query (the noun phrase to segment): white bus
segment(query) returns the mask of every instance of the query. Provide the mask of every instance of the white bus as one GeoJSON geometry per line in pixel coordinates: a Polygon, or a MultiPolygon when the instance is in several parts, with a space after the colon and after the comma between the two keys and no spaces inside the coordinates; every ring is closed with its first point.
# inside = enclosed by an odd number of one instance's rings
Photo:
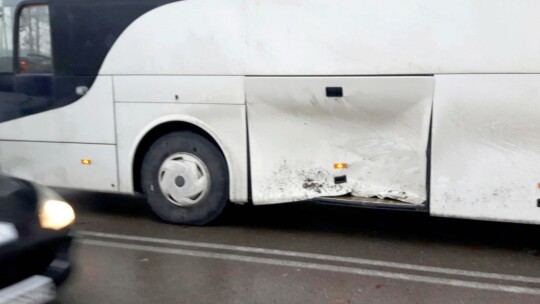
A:
{"type": "Polygon", "coordinates": [[[345,205],[423,211],[438,216],[540,224],[540,1],[528,0],[499,1],[483,0],[183,0],[3,0],[0,24],[0,164],[2,172],[54,186],[145,194],[152,209],[167,222],[202,225],[217,217],[228,202],[259,205],[309,200],[345,205]]]}

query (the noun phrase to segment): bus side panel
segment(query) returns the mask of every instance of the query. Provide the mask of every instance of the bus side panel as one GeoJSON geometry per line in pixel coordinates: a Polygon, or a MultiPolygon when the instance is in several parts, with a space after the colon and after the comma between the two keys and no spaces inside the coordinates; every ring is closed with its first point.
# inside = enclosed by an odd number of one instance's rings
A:
{"type": "Polygon", "coordinates": [[[529,223],[540,223],[540,209],[537,202],[540,197],[540,75],[436,75],[433,122],[431,193],[431,214],[441,216],[529,223]]]}
{"type": "Polygon", "coordinates": [[[121,75],[246,75],[247,47],[247,29],[250,27],[245,24],[246,4],[249,0],[201,0],[199,1],[180,1],[157,7],[133,21],[119,37],[107,55],[100,70],[100,74],[121,75]]]}
{"type": "Polygon", "coordinates": [[[118,139],[118,153],[120,184],[120,190],[124,192],[132,192],[134,188],[132,175],[141,173],[132,171],[135,152],[142,138],[155,127],[164,123],[177,121],[184,122],[197,126],[207,132],[217,143],[223,152],[229,166],[230,188],[230,200],[237,203],[248,202],[248,169],[246,115],[243,77],[201,76],[167,76],[163,77],[147,76],[114,76],[115,88],[116,112],[118,139]],[[137,93],[142,87],[146,92],[137,93]]]}
{"type": "Polygon", "coordinates": [[[85,96],[81,97],[78,101],[61,108],[23,117],[0,124],[0,140],[17,140],[24,141],[88,143],[109,144],[115,144],[114,118],[113,97],[112,80],[110,76],[99,76],[85,96]]]}
{"type": "Polygon", "coordinates": [[[118,102],[175,103],[232,104],[245,104],[244,77],[240,76],[173,76],[115,76],[114,81],[115,101],[118,102]]]}
{"type": "Polygon", "coordinates": [[[378,196],[382,198],[391,198],[414,204],[422,204],[426,199],[427,148],[433,89],[433,77],[246,77],[246,94],[247,98],[253,199],[254,204],[272,204],[324,196],[336,196],[348,194],[364,197],[378,196]],[[349,169],[335,170],[334,163],[347,163],[349,169]],[[341,93],[342,97],[331,97],[341,93]]]}
{"type": "Polygon", "coordinates": [[[537,38],[540,30],[540,18],[536,15],[540,8],[540,2],[528,0],[501,1],[449,0],[340,0],[338,5],[329,5],[329,0],[199,0],[195,1],[180,1],[159,7],[136,19],[119,37],[102,65],[101,74],[122,75],[291,75],[401,75],[405,74],[537,72],[540,68],[540,42],[537,38]]]}
{"type": "Polygon", "coordinates": [[[59,143],[33,142],[7,141],[0,141],[0,161],[2,165],[2,172],[18,177],[39,182],[51,186],[96,190],[113,191],[118,189],[116,161],[116,149],[114,145],[59,143]],[[90,159],[91,164],[87,165],[81,163],[82,158],[90,159]]]}
{"type": "Polygon", "coordinates": [[[0,167],[2,171],[16,176],[33,180],[48,185],[97,190],[114,191],[118,190],[115,149],[115,135],[112,78],[108,76],[99,76],[88,92],[76,102],[60,108],[23,117],[0,124],[0,146],[1,150],[0,167]],[[91,159],[93,163],[89,166],[83,166],[80,160],[85,158],[91,159]]]}

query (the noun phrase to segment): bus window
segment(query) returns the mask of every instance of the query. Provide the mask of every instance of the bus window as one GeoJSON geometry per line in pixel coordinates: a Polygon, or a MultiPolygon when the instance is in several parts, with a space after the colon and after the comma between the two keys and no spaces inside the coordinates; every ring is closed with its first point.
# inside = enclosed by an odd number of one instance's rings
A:
{"type": "Polygon", "coordinates": [[[19,19],[19,72],[29,74],[47,74],[53,72],[53,68],[51,52],[51,34],[49,18],[49,11],[47,5],[29,5],[22,8],[19,19]]]}
{"type": "Polygon", "coordinates": [[[13,32],[15,10],[18,3],[23,0],[4,0],[0,2],[0,74],[11,74],[13,71],[13,32]]]}
{"type": "Polygon", "coordinates": [[[4,61],[2,73],[0,73],[0,122],[6,121],[42,112],[54,107],[53,98],[54,78],[51,51],[51,35],[48,5],[25,5],[19,10],[15,9],[20,1],[0,1],[3,5],[3,28],[6,33],[2,38],[4,42],[4,61]]]}

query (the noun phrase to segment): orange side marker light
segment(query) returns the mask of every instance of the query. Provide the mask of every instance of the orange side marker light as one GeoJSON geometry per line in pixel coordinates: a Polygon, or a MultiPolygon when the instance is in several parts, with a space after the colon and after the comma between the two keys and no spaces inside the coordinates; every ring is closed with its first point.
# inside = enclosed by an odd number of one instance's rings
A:
{"type": "Polygon", "coordinates": [[[334,163],[334,169],[346,169],[348,168],[348,164],[346,163],[334,163]]]}

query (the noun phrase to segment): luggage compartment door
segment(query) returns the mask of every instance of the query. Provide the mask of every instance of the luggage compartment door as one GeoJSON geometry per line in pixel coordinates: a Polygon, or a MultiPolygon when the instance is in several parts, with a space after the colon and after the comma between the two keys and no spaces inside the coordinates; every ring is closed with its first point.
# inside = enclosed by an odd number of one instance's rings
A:
{"type": "Polygon", "coordinates": [[[246,77],[246,83],[252,191],[253,204],[268,204],[302,200],[325,196],[337,196],[349,194],[362,197],[390,198],[414,204],[421,204],[426,201],[427,155],[433,92],[433,77],[429,76],[402,77],[246,77]],[[334,168],[339,163],[348,168],[342,169],[334,168]]]}

